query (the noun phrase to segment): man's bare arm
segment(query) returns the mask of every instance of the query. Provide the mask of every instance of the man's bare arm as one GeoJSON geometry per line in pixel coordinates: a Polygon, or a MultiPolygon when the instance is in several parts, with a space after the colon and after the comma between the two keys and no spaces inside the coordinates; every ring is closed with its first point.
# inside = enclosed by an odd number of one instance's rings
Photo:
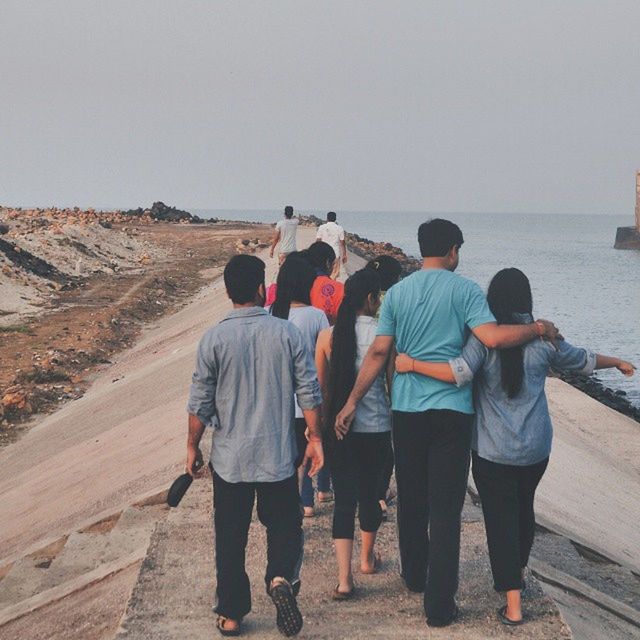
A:
{"type": "Polygon", "coordinates": [[[273,257],[275,249],[277,245],[280,240],[281,235],[279,229],[276,229],[271,244],[270,253],[270,257],[273,257]]]}
{"type": "Polygon", "coordinates": [[[205,471],[201,468],[197,468],[202,462],[202,455],[199,448],[200,442],[205,429],[204,423],[195,415],[189,413],[188,420],[188,432],[187,453],[186,472],[194,478],[198,478],[202,476],[205,471]]]}
{"type": "Polygon", "coordinates": [[[538,320],[530,324],[516,325],[499,325],[496,323],[486,323],[472,329],[473,334],[488,348],[493,349],[502,349],[522,345],[538,337],[554,341],[558,336],[559,332],[553,323],[545,320],[538,320]]]}
{"type": "Polygon", "coordinates": [[[377,336],[369,349],[361,367],[353,389],[345,405],[336,417],[335,431],[339,439],[344,437],[353,421],[357,404],[368,391],[377,377],[384,368],[394,346],[394,338],[390,336],[377,336]]]}

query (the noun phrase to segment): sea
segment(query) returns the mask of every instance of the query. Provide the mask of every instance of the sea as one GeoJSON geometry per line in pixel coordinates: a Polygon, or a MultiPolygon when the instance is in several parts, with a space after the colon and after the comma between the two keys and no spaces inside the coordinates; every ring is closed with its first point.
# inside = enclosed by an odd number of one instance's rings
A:
{"type": "MultiPolygon", "coordinates": [[[[401,248],[407,255],[419,256],[417,232],[419,224],[432,217],[443,217],[453,221],[462,229],[465,241],[460,253],[459,273],[474,280],[485,289],[494,274],[504,267],[518,267],[530,278],[533,292],[535,316],[553,320],[569,342],[600,353],[617,356],[630,361],[640,368],[640,251],[614,250],[613,245],[617,227],[633,224],[633,216],[481,213],[363,212],[338,212],[338,222],[347,230],[374,241],[389,242],[401,248]]],[[[626,378],[616,370],[600,370],[595,375],[607,386],[625,391],[633,405],[640,406],[640,371],[632,378],[626,378]]],[[[238,210],[194,210],[200,217],[265,222],[276,222],[283,214],[277,211],[238,210]]],[[[324,212],[306,211],[301,213],[324,217],[324,212]]]]}

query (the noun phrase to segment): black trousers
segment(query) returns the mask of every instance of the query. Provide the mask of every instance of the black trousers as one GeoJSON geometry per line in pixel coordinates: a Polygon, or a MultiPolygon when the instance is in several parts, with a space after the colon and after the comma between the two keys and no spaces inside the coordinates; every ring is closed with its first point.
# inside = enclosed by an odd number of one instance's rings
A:
{"type": "Polygon", "coordinates": [[[354,523],[357,507],[360,530],[367,532],[376,532],[382,521],[382,511],[379,503],[378,492],[391,438],[390,432],[382,433],[357,433],[349,432],[344,439],[334,443],[331,460],[331,468],[335,502],[333,520],[332,535],[333,539],[354,539],[354,523]]]}
{"type": "Polygon", "coordinates": [[[473,416],[450,410],[428,410],[423,412],[413,413],[394,411],[393,436],[398,494],[398,531],[402,577],[410,590],[418,592],[424,591],[424,605],[427,619],[448,621],[455,609],[455,596],[458,586],[461,516],[468,479],[471,430],[473,416]]]}
{"type": "Polygon", "coordinates": [[[387,452],[378,492],[378,499],[386,501],[387,496],[394,467],[394,456],[391,439],[388,444],[387,452]]]}
{"type": "Polygon", "coordinates": [[[520,466],[498,464],[485,459],[473,452],[473,476],[482,503],[487,539],[495,589],[500,592],[521,589],[521,569],[527,566],[535,534],[534,498],[537,487],[547,468],[548,458],[534,465],[520,466]]]}
{"type": "Polygon", "coordinates": [[[214,519],[217,585],[217,601],[214,611],[220,615],[234,619],[242,619],[251,609],[251,597],[249,580],[245,570],[245,551],[254,502],[257,495],[257,512],[259,520],[267,528],[267,565],[265,579],[267,588],[274,577],[283,577],[289,581],[296,577],[296,566],[301,556],[303,540],[302,533],[302,516],[296,474],[280,482],[228,483],[214,472],[213,476],[214,496],[214,519]]]}

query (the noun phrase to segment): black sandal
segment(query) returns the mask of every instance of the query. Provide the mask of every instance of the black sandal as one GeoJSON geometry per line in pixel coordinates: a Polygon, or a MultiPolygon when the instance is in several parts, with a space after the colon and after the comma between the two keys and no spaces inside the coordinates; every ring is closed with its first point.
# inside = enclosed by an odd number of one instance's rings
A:
{"type": "Polygon", "coordinates": [[[346,601],[352,599],[355,595],[356,591],[356,587],[354,586],[347,592],[339,591],[339,583],[335,588],[332,595],[332,599],[335,601],[346,601]]]}
{"type": "Polygon", "coordinates": [[[286,580],[282,579],[282,581],[277,583],[270,588],[269,594],[276,608],[277,614],[277,628],[284,636],[289,637],[297,635],[303,627],[303,618],[298,608],[296,599],[291,586],[286,580]]]}
{"type": "Polygon", "coordinates": [[[511,619],[506,616],[506,611],[507,607],[506,605],[501,608],[497,610],[497,614],[500,621],[503,625],[508,626],[521,626],[524,622],[523,618],[517,621],[511,619]]]}
{"type": "Polygon", "coordinates": [[[226,621],[231,620],[223,615],[218,615],[216,619],[216,626],[219,632],[222,636],[229,637],[237,637],[241,635],[241,631],[240,622],[238,622],[238,628],[234,629],[225,629],[224,625],[226,621]]]}

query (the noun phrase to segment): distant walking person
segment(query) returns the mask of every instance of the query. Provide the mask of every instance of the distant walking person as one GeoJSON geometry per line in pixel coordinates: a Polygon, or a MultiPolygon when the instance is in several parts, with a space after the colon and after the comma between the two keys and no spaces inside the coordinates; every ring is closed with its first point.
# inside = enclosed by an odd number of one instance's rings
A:
{"type": "MultiPolygon", "coordinates": [[[[455,600],[458,585],[461,515],[467,483],[473,415],[473,401],[470,387],[461,388],[414,373],[395,375],[392,390],[393,436],[398,494],[398,521],[401,574],[410,591],[424,592],[425,612],[429,626],[445,626],[455,621],[459,613],[455,600]]],[[[382,304],[377,336],[363,363],[353,390],[336,420],[336,429],[346,433],[361,400],[383,370],[396,343],[398,350],[420,360],[429,361],[453,358],[460,356],[469,329],[490,348],[513,347],[543,335],[555,337],[558,331],[548,322],[498,326],[479,285],[455,274],[463,239],[460,229],[448,220],[435,219],[421,225],[417,233],[424,267],[392,287],[387,293],[382,304]]]]}
{"type": "Polygon", "coordinates": [[[210,463],[213,474],[215,542],[217,583],[216,624],[222,636],[240,635],[242,619],[251,611],[250,585],[245,569],[245,549],[256,495],[258,519],[267,528],[267,566],[265,579],[267,591],[276,607],[278,630],[287,637],[298,634],[303,623],[291,582],[296,576],[302,551],[302,521],[295,464],[297,452],[294,424],[294,408],[296,397],[308,426],[308,440],[304,458],[311,461],[311,474],[317,473],[324,461],[320,430],[321,395],[312,357],[299,330],[291,323],[268,314],[263,307],[265,296],[265,263],[254,256],[240,255],[231,259],[224,269],[224,280],[228,295],[233,303],[233,312],[205,333],[199,344],[188,404],[189,432],[187,447],[187,472],[196,478],[203,474],[196,467],[200,458],[199,443],[206,425],[215,420],[210,463]]]}
{"type": "Polygon", "coordinates": [[[270,257],[273,258],[276,246],[280,243],[279,256],[279,264],[281,265],[289,254],[297,250],[296,237],[299,223],[299,219],[293,215],[294,211],[292,206],[286,206],[284,210],[284,218],[276,223],[275,231],[270,250],[270,257]]]}
{"type": "MultiPolygon", "coordinates": [[[[477,375],[475,387],[476,415],[472,440],[473,476],[481,499],[495,589],[506,594],[506,605],[497,612],[502,624],[513,626],[522,624],[521,591],[524,587],[523,578],[535,536],[534,500],[536,489],[547,467],[552,444],[552,426],[545,393],[545,381],[550,368],[590,375],[594,369],[616,368],[628,377],[633,374],[634,366],[620,359],[596,354],[561,341],[556,348],[548,342],[534,341],[522,346],[499,350],[489,349],[473,335],[464,347],[461,357],[443,363],[418,361],[405,354],[398,355],[397,372],[424,375],[463,387],[477,375]]],[[[532,295],[528,278],[519,269],[511,268],[497,272],[488,288],[488,305],[499,323],[527,324],[532,322],[532,295]]]]}
{"type": "Polygon", "coordinates": [[[346,264],[347,260],[347,254],[344,228],[336,223],[336,212],[329,212],[326,217],[327,221],[318,228],[316,240],[329,244],[334,250],[336,257],[330,277],[335,280],[340,276],[341,268],[342,263],[346,264]]]}
{"type": "Polygon", "coordinates": [[[391,411],[384,370],[377,378],[358,406],[354,420],[347,433],[334,432],[335,416],[346,400],[355,382],[358,369],[376,335],[377,324],[375,317],[380,305],[380,278],[373,270],[363,269],[352,275],[345,283],[345,296],[339,311],[335,327],[320,332],[316,352],[316,365],[324,399],[326,432],[330,443],[327,447],[331,465],[335,499],[332,533],[338,566],[338,583],[333,592],[333,600],[348,600],[354,595],[355,590],[351,566],[354,540],[354,522],[357,509],[361,534],[360,557],[360,571],[366,574],[376,573],[380,566],[380,556],[373,549],[383,515],[378,498],[379,489],[390,445],[391,411]]]}

